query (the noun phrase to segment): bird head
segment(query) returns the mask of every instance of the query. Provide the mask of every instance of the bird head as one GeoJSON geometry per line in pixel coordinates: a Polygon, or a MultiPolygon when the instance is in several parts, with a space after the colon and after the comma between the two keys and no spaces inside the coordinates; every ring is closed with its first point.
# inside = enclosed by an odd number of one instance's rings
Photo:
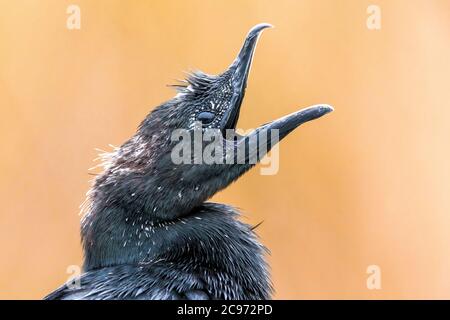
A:
{"type": "MultiPolygon", "coordinates": [[[[153,215],[155,219],[168,220],[186,214],[238,178],[258,161],[280,140],[300,125],[308,121],[321,117],[333,109],[327,105],[318,105],[298,111],[274,121],[264,124],[246,136],[238,135],[235,130],[239,116],[249,73],[258,39],[264,29],[272,26],[268,24],[258,24],[250,30],[239,53],[227,70],[218,75],[210,75],[200,72],[193,73],[181,84],[176,86],[178,93],[175,97],[154,109],[141,124],[136,134],[108,157],[105,173],[98,178],[93,189],[94,196],[110,205],[135,208],[136,212],[147,212],[153,215]],[[208,134],[215,139],[208,140],[214,144],[211,154],[215,160],[209,161],[203,160],[204,153],[196,154],[196,134],[208,134]],[[272,131],[277,131],[277,140],[269,138],[272,131]],[[173,158],[182,153],[184,162],[173,158]],[[184,139],[174,139],[174,132],[182,132],[178,137],[184,139]],[[266,141],[262,141],[264,135],[266,141]],[[239,153],[241,157],[238,162],[239,153]]],[[[202,138],[199,144],[204,149],[209,143],[202,138]]]]}

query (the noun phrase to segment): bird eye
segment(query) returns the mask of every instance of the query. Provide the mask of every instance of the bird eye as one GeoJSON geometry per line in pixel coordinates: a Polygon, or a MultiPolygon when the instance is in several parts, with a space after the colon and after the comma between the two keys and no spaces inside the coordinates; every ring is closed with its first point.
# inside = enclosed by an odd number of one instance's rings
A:
{"type": "Polygon", "coordinates": [[[203,123],[201,124],[208,124],[212,122],[214,120],[215,114],[211,112],[207,112],[205,111],[198,114],[197,119],[203,123]]]}

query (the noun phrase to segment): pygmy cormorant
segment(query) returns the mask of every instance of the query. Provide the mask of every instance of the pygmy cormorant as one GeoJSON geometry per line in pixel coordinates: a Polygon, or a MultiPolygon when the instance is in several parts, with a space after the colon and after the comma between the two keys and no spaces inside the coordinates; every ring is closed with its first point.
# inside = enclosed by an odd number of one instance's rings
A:
{"type": "Polygon", "coordinates": [[[250,226],[238,220],[239,213],[232,207],[222,204],[206,202],[213,195],[230,184],[251,168],[278,141],[271,138],[277,133],[280,140],[303,123],[320,117],[333,110],[329,105],[316,105],[296,112],[261,126],[248,135],[242,136],[234,132],[238,120],[249,71],[259,34],[270,24],[259,24],[250,30],[237,57],[228,69],[220,75],[210,75],[194,71],[184,82],[177,86],[178,94],[172,99],[155,108],[143,121],[134,136],[104,158],[104,173],[97,176],[89,193],[81,226],[81,234],[84,253],[84,269],[79,279],[79,286],[64,285],[49,295],[45,299],[267,299],[271,297],[272,288],[265,256],[266,251],[250,226]],[[179,147],[180,140],[173,140],[173,132],[183,128],[187,142],[195,133],[210,130],[220,135],[220,142],[211,154],[227,161],[210,163],[197,159],[195,150],[179,152],[193,161],[189,162],[174,161],[173,149],[179,147]],[[230,131],[234,134],[232,138],[227,135],[230,131]]]}

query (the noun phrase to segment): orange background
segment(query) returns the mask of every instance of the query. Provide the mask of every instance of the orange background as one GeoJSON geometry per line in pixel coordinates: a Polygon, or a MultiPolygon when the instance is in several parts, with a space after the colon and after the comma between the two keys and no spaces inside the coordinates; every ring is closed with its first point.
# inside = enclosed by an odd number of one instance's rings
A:
{"type": "Polygon", "coordinates": [[[97,154],[94,148],[108,149],[108,144],[119,145],[132,135],[139,122],[155,106],[175,95],[166,85],[183,76],[182,71],[196,68],[215,74],[226,68],[236,55],[248,30],[258,22],[270,22],[277,27],[264,32],[257,50],[238,127],[249,128],[315,103],[329,103],[335,107],[335,112],[298,130],[280,144],[280,172],[273,176],[262,176],[255,169],[213,199],[242,208],[248,223],[264,222],[257,231],[272,253],[270,259],[277,298],[450,298],[450,172],[449,168],[450,108],[450,4],[448,0],[303,1],[204,1],[28,0],[14,1],[0,0],[0,253],[0,298],[40,298],[67,279],[66,267],[81,263],[78,209],[89,186],[88,170],[97,154]],[[372,32],[366,28],[367,6],[378,4],[382,11],[382,29],[372,32]],[[66,7],[73,2],[81,7],[81,30],[68,31],[66,7]],[[374,264],[381,267],[382,290],[368,290],[366,268],[374,264]]]}

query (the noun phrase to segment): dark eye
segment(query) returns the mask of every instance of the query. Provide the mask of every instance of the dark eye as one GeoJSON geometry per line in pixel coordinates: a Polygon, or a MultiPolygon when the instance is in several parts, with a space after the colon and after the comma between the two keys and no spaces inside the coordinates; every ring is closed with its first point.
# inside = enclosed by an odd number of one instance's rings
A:
{"type": "Polygon", "coordinates": [[[215,114],[211,112],[204,111],[204,112],[199,113],[197,117],[198,121],[201,121],[203,125],[204,124],[208,124],[212,122],[214,120],[215,114]]]}

